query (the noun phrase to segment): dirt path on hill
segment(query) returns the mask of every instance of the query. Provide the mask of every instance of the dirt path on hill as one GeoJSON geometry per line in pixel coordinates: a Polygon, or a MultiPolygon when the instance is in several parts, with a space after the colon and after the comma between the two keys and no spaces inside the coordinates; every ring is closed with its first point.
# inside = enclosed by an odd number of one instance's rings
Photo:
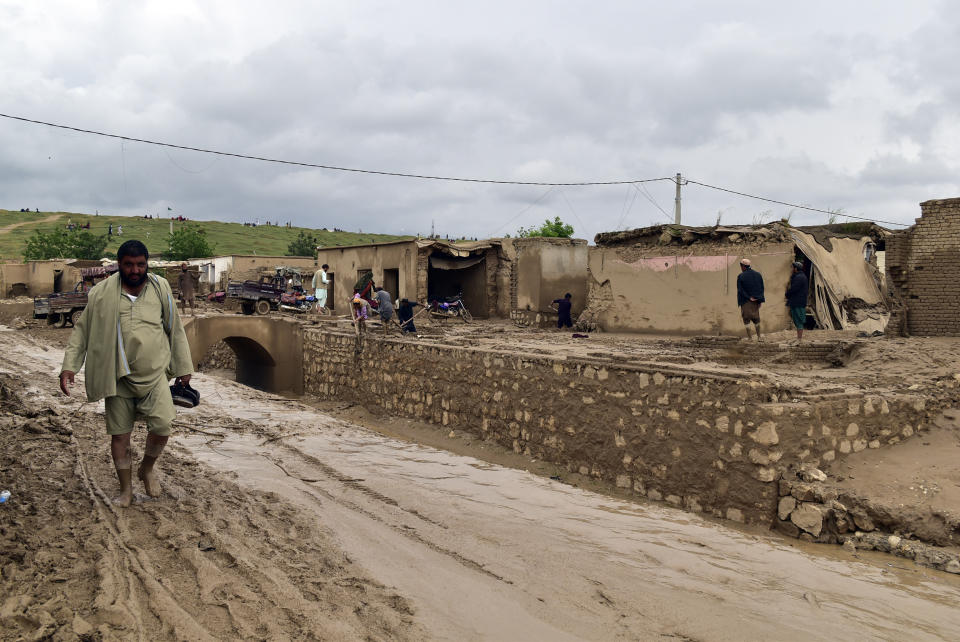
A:
{"type": "Polygon", "coordinates": [[[643,639],[957,639],[960,635],[960,579],[885,556],[803,544],[736,529],[669,508],[614,499],[512,469],[383,436],[300,403],[200,374],[195,380],[205,399],[199,408],[179,414],[178,430],[161,462],[163,497],[119,511],[104,501],[116,489],[102,428],[102,406],[57,397],[54,388],[61,353],[55,340],[0,329],[0,482],[15,494],[0,510],[0,638],[118,639],[643,639]]]}
{"type": "Polygon", "coordinates": [[[28,225],[54,222],[63,216],[59,214],[55,214],[42,219],[19,222],[0,227],[0,234],[6,233],[14,229],[28,225]]]}

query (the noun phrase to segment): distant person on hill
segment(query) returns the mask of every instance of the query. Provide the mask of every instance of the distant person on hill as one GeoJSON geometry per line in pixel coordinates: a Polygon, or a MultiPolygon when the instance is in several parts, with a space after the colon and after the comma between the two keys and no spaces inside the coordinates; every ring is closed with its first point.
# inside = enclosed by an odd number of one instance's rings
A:
{"type": "Polygon", "coordinates": [[[803,270],[803,263],[797,261],[792,264],[792,274],[789,285],[785,293],[786,303],[790,311],[790,315],[797,332],[797,343],[801,343],[806,317],[806,310],[809,286],[809,281],[803,270]]]}
{"type": "Polygon", "coordinates": [[[108,225],[108,237],[112,237],[113,233],[113,229],[112,222],[108,225]]]}
{"type": "Polygon", "coordinates": [[[114,503],[123,507],[129,506],[133,500],[130,440],[136,416],[144,418],[148,429],[143,458],[137,473],[149,496],[158,497],[162,491],[153,468],[168,440],[176,414],[168,380],[175,377],[177,384],[188,385],[193,371],[191,353],[180,317],[173,304],[173,294],[168,280],[148,272],[148,250],[141,241],[129,240],[121,245],[117,251],[118,271],[92,288],[85,311],[77,320],[66,349],[59,379],[61,392],[69,396],[78,370],[85,368],[85,386],[88,402],[105,399],[105,419],[107,432],[111,437],[111,452],[121,490],[114,503]]]}
{"type": "Polygon", "coordinates": [[[740,261],[741,271],[737,279],[737,301],[746,330],[747,338],[751,339],[750,323],[754,324],[756,337],[756,341],[762,341],[760,327],[760,306],[765,301],[764,294],[764,283],[760,273],[752,269],[751,260],[744,258],[740,261]]]}
{"type": "Polygon", "coordinates": [[[185,314],[187,303],[190,307],[191,316],[195,316],[195,285],[193,276],[188,269],[188,263],[182,263],[181,268],[181,272],[178,276],[178,288],[180,293],[179,304],[181,314],[185,314]]]}
{"type": "Polygon", "coordinates": [[[571,311],[572,305],[572,293],[566,293],[563,299],[556,299],[551,303],[556,304],[558,315],[557,328],[561,329],[564,327],[572,327],[571,311]]]}

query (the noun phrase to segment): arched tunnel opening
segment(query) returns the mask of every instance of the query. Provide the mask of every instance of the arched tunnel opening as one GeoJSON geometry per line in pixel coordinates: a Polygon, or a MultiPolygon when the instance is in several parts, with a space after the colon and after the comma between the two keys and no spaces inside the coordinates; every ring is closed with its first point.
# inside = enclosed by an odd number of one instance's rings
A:
{"type": "Polygon", "coordinates": [[[276,374],[276,362],[267,350],[261,345],[255,341],[246,337],[227,337],[222,341],[232,349],[236,357],[236,381],[260,390],[271,392],[280,392],[276,374]]]}

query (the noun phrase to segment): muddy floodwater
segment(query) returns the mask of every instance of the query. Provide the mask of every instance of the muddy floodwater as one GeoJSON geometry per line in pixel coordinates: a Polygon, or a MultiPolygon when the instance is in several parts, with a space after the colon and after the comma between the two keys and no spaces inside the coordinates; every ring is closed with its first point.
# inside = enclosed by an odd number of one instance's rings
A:
{"type": "Polygon", "coordinates": [[[679,510],[618,500],[513,469],[390,438],[318,412],[306,405],[260,393],[257,401],[249,400],[250,391],[233,383],[200,376],[200,382],[209,393],[204,413],[228,412],[258,424],[272,437],[244,434],[211,439],[210,435],[192,434],[178,443],[212,468],[234,471],[241,484],[271,492],[316,516],[318,527],[329,529],[347,553],[380,580],[412,599],[420,619],[436,637],[446,639],[640,639],[670,634],[705,640],[866,638],[957,639],[960,635],[960,583],[953,576],[917,567],[901,559],[875,554],[850,555],[838,547],[808,545],[730,528],[679,510]]]}
{"type": "MultiPolygon", "coordinates": [[[[955,576],[919,567],[903,559],[869,553],[850,553],[839,547],[807,544],[717,522],[665,506],[623,501],[519,470],[393,438],[321,412],[300,401],[257,391],[218,377],[199,374],[193,382],[204,398],[199,408],[182,412],[167,456],[231,480],[246,492],[269,492],[268,501],[288,508],[331,540],[372,583],[403,597],[422,636],[440,640],[622,640],[671,639],[718,640],[770,639],[787,640],[955,640],[960,638],[960,582],[955,576]]],[[[5,370],[17,369],[24,378],[47,381],[58,371],[62,352],[2,330],[5,370]]],[[[174,512],[190,496],[191,489],[178,486],[154,503],[174,512]]],[[[46,384],[35,386],[33,396],[72,411],[79,403],[58,398],[46,384]]],[[[167,469],[164,488],[173,488],[174,469],[167,469]]],[[[151,501],[127,510],[146,510],[151,501]]],[[[107,466],[103,458],[89,467],[107,466]]]]}

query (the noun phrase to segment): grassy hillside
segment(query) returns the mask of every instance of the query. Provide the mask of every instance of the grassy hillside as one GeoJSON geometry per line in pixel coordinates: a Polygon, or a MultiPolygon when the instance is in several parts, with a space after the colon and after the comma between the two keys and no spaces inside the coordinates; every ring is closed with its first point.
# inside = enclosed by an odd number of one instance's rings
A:
{"type": "MultiPolygon", "coordinates": [[[[114,232],[105,252],[114,253],[123,241],[133,238],[143,241],[152,255],[159,255],[166,250],[166,240],[170,230],[170,220],[57,212],[24,213],[0,209],[0,259],[22,259],[26,240],[38,229],[48,232],[66,226],[69,221],[80,226],[90,222],[92,233],[107,234],[109,224],[113,222],[114,232]],[[117,227],[123,226],[123,236],[117,236],[117,227]]],[[[345,232],[328,232],[299,227],[265,226],[250,227],[239,223],[228,223],[216,221],[191,221],[186,223],[174,221],[173,226],[191,225],[204,230],[208,240],[214,247],[215,255],[250,254],[284,256],[289,244],[303,231],[312,232],[322,246],[343,246],[411,238],[391,235],[345,232]]]]}

